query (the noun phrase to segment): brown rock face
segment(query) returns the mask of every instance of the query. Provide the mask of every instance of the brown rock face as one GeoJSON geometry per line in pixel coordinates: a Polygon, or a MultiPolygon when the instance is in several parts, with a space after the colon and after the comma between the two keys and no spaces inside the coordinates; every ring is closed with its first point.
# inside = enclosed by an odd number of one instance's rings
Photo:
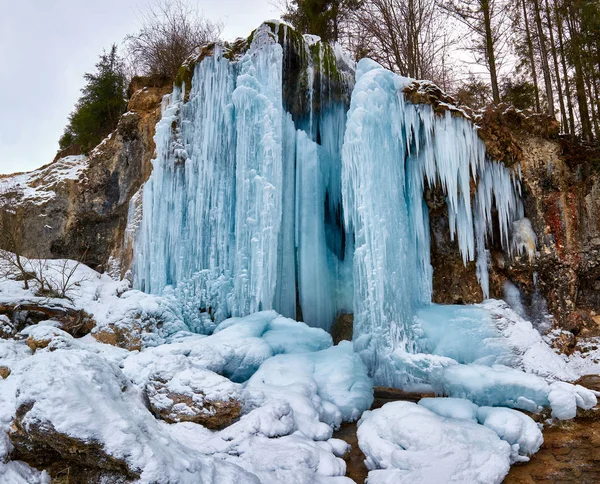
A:
{"type": "Polygon", "coordinates": [[[354,318],[353,314],[342,313],[337,316],[335,321],[330,330],[331,336],[332,334],[333,344],[336,345],[343,340],[352,341],[353,329],[353,322],[354,318]]]}
{"type": "Polygon", "coordinates": [[[129,202],[132,197],[149,176],[155,147],[153,139],[155,126],[160,117],[160,108],[162,97],[172,90],[172,84],[164,79],[135,78],[131,86],[137,89],[129,99],[128,112],[123,115],[116,130],[89,154],[85,168],[77,179],[61,178],[61,159],[31,173],[32,185],[53,191],[57,195],[38,205],[23,197],[17,185],[11,197],[15,197],[18,205],[17,216],[21,234],[23,255],[36,258],[64,258],[79,259],[91,267],[105,267],[111,255],[124,260],[123,271],[129,267],[130,255],[123,245],[129,202]]]}
{"type": "Polygon", "coordinates": [[[98,328],[92,332],[92,336],[98,341],[102,343],[107,344],[125,349],[129,351],[139,351],[143,348],[142,334],[150,329],[144,327],[140,324],[133,323],[123,327],[112,324],[98,328]]]}
{"type": "Polygon", "coordinates": [[[5,379],[10,375],[11,371],[8,367],[4,366],[0,366],[0,378],[5,379]]]}
{"type": "Polygon", "coordinates": [[[21,460],[35,467],[48,470],[53,477],[60,478],[68,470],[67,475],[70,483],[98,483],[103,482],[126,483],[140,476],[129,469],[125,462],[119,460],[107,454],[101,445],[95,442],[88,442],[69,436],[58,431],[49,422],[29,422],[26,418],[28,413],[32,408],[33,404],[20,405],[17,411],[16,418],[10,430],[9,435],[13,448],[9,458],[13,460],[21,460]]]}
{"type": "MultiPolygon", "coordinates": [[[[576,419],[565,421],[557,421],[543,429],[544,442],[540,450],[532,456],[529,462],[512,466],[504,482],[506,484],[527,484],[539,482],[594,484],[600,482],[600,407],[591,410],[578,412],[576,419]]],[[[600,379],[596,374],[581,378],[577,383],[597,391],[600,389],[600,379]]]]}

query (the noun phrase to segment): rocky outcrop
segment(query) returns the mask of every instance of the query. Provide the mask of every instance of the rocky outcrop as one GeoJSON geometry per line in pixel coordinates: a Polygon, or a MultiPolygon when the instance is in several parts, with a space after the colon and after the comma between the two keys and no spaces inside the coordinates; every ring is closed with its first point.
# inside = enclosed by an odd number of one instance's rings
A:
{"type": "MultiPolygon", "coordinates": [[[[591,336],[600,334],[600,197],[600,150],[558,135],[559,123],[549,116],[520,111],[505,105],[499,105],[479,114],[455,108],[452,115],[470,116],[479,127],[479,134],[490,156],[521,171],[525,216],[530,219],[537,238],[537,255],[531,262],[527,257],[509,256],[499,245],[500,238],[496,228],[490,252],[490,297],[504,298],[504,282],[509,281],[519,289],[530,318],[534,320],[546,304],[557,325],[577,335],[591,336]]],[[[434,268],[434,301],[441,303],[479,303],[483,296],[477,280],[474,262],[464,266],[456,243],[450,240],[445,202],[433,189],[426,196],[430,211],[432,264],[434,268]]],[[[430,103],[438,110],[446,110],[453,99],[442,96],[426,84],[413,86],[407,95],[412,101],[430,103]]],[[[564,346],[572,349],[575,344],[570,337],[564,346]]]]}
{"type": "Polygon", "coordinates": [[[132,82],[128,110],[122,117],[116,130],[87,156],[69,156],[61,158],[33,172],[0,179],[0,194],[15,210],[15,224],[20,228],[19,243],[23,255],[38,258],[68,258],[80,260],[92,267],[105,268],[112,254],[127,261],[129,256],[123,242],[130,200],[149,176],[155,147],[153,139],[155,126],[160,117],[162,97],[172,90],[172,84],[167,79],[135,78],[132,82]]]}
{"type": "Polygon", "coordinates": [[[241,386],[211,371],[198,368],[190,368],[180,371],[159,371],[150,376],[150,380],[146,385],[146,391],[151,410],[162,419],[170,423],[187,422],[194,422],[211,429],[218,429],[231,425],[241,414],[242,409],[241,398],[241,386]]]}
{"type": "Polygon", "coordinates": [[[69,482],[93,483],[108,482],[123,483],[131,481],[139,476],[128,468],[125,462],[106,453],[100,443],[70,436],[57,430],[51,422],[33,421],[28,421],[27,416],[34,406],[32,402],[19,406],[17,413],[9,434],[13,449],[10,456],[12,460],[21,460],[35,467],[48,470],[50,474],[58,478],[65,469],[69,470],[68,474],[69,482]]]}
{"type": "Polygon", "coordinates": [[[47,320],[55,321],[57,327],[75,337],[80,337],[89,333],[96,324],[94,318],[84,310],[73,307],[68,300],[35,298],[30,300],[0,301],[0,338],[14,337],[17,333],[27,326],[47,320]]]}

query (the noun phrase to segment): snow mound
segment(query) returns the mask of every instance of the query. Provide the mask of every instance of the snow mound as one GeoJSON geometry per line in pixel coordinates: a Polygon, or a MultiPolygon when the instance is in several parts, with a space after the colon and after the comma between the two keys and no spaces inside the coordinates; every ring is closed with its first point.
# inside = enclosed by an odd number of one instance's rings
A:
{"type": "Polygon", "coordinates": [[[52,352],[40,352],[22,362],[12,373],[10,379],[19,379],[18,391],[14,395],[14,409],[26,409],[19,425],[27,432],[37,429],[52,429],[51,436],[62,435],[82,443],[93,443],[100,446],[104,454],[125,462],[130,472],[140,474],[141,482],[165,483],[170,482],[227,482],[232,479],[239,479],[243,482],[258,482],[252,475],[235,466],[216,461],[206,456],[192,453],[183,443],[170,438],[163,424],[154,418],[143,403],[139,391],[129,383],[116,365],[88,351],[74,349],[68,350],[58,349],[52,352]]]}
{"type": "Polygon", "coordinates": [[[307,438],[297,430],[293,409],[286,401],[272,401],[244,416],[240,420],[222,431],[214,433],[203,433],[198,425],[188,423],[169,426],[170,431],[177,434],[191,448],[198,452],[211,455],[217,458],[234,463],[258,476],[262,484],[278,484],[285,482],[296,484],[330,483],[353,483],[350,479],[343,477],[346,470],[345,462],[338,457],[343,454],[347,446],[336,439],[316,442],[307,438]]]}
{"type": "Polygon", "coordinates": [[[331,336],[323,330],[309,327],[305,324],[281,317],[275,311],[264,311],[242,318],[232,318],[223,322],[216,328],[215,333],[209,336],[185,334],[172,338],[171,343],[147,349],[136,355],[131,355],[125,363],[124,371],[138,384],[144,384],[154,365],[167,355],[183,355],[192,362],[194,366],[211,370],[236,382],[244,382],[256,372],[262,363],[276,354],[299,353],[313,352],[330,347],[332,343],[331,336]]]}
{"type": "Polygon", "coordinates": [[[441,417],[423,406],[408,402],[391,402],[377,410],[365,412],[360,420],[357,434],[360,448],[367,457],[366,464],[370,471],[368,479],[369,484],[395,483],[428,484],[436,482],[485,484],[500,483],[509,471],[511,459],[511,446],[499,438],[495,432],[470,420],[441,417]]]}
{"type": "Polygon", "coordinates": [[[318,352],[310,353],[278,355],[264,362],[259,369],[246,384],[246,388],[257,402],[275,401],[286,401],[293,409],[298,429],[310,438],[317,440],[325,440],[331,437],[333,428],[338,428],[342,421],[353,421],[358,419],[362,413],[370,407],[373,401],[373,386],[366,367],[359,356],[353,352],[351,342],[343,341],[338,345],[318,352]]]}
{"type": "Polygon", "coordinates": [[[490,407],[479,407],[468,400],[456,398],[425,398],[420,400],[418,404],[445,418],[469,420],[480,424],[493,430],[501,440],[508,442],[512,448],[511,462],[530,460],[527,456],[537,453],[543,441],[543,437],[540,429],[536,423],[528,416],[519,411],[506,408],[490,407]]]}
{"type": "Polygon", "coordinates": [[[573,418],[576,412],[576,408],[589,409],[594,407],[598,403],[595,394],[591,391],[583,387],[563,382],[555,382],[551,384],[539,376],[501,365],[486,366],[475,364],[450,366],[444,369],[435,376],[434,387],[438,393],[452,397],[465,398],[478,405],[487,406],[502,406],[534,412],[541,410],[541,407],[551,407],[555,416],[560,419],[573,418]]]}

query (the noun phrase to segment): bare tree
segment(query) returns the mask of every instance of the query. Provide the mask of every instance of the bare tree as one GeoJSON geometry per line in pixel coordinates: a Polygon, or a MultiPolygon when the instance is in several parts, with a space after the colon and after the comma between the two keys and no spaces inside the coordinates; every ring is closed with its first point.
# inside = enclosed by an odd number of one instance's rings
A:
{"type": "Polygon", "coordinates": [[[432,80],[446,88],[448,68],[446,64],[447,51],[452,42],[448,31],[445,26],[437,8],[436,0],[366,0],[356,14],[357,35],[362,41],[362,50],[386,67],[408,77],[432,80]]]}
{"type": "Polygon", "coordinates": [[[16,274],[18,279],[22,280],[25,289],[29,289],[29,282],[33,277],[26,264],[21,257],[22,251],[22,227],[19,222],[18,213],[18,188],[13,184],[5,182],[0,185],[0,264],[2,268],[2,272],[5,277],[9,274],[16,274]]]}
{"type": "Polygon", "coordinates": [[[466,27],[473,36],[474,42],[470,48],[477,58],[482,57],[490,74],[493,100],[496,104],[500,102],[500,94],[498,78],[499,64],[500,57],[509,38],[508,31],[509,4],[503,0],[438,0],[440,7],[466,27]]]}
{"type": "Polygon", "coordinates": [[[223,26],[220,22],[213,22],[205,18],[194,8],[180,0],[157,0],[141,17],[141,28],[137,34],[127,36],[125,40],[126,49],[135,74],[163,76],[174,78],[183,62],[193,53],[196,48],[219,39],[223,26]]]}

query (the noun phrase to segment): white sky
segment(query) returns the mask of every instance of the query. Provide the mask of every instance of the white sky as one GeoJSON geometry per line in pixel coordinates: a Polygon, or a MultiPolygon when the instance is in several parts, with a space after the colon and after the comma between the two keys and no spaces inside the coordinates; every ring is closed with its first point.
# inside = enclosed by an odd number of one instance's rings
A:
{"type": "MultiPolygon", "coordinates": [[[[84,84],[83,73],[93,71],[99,54],[113,43],[120,43],[126,35],[138,29],[140,12],[154,0],[0,0],[0,174],[31,170],[51,162],[58,148],[58,141],[84,84]]],[[[228,40],[247,35],[264,20],[278,17],[279,13],[270,0],[197,0],[197,6],[209,19],[225,21],[223,37],[228,40]]]]}

